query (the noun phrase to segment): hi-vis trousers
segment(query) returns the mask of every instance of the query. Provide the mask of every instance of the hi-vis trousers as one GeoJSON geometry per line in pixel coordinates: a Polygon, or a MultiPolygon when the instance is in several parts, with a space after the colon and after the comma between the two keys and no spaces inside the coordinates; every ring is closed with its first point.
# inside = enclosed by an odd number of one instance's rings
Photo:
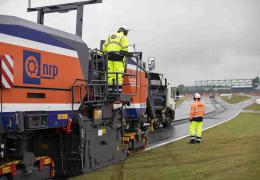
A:
{"type": "Polygon", "coordinates": [[[118,85],[122,85],[123,81],[123,75],[125,67],[124,66],[124,62],[122,61],[113,61],[109,60],[108,63],[108,72],[110,73],[114,73],[112,74],[108,74],[108,83],[109,85],[113,85],[113,82],[115,86],[116,84],[116,73],[114,72],[118,72],[119,73],[117,78],[118,84],[118,85]]]}
{"type": "Polygon", "coordinates": [[[190,121],[190,129],[189,127],[190,132],[190,136],[191,140],[193,140],[199,142],[201,141],[202,133],[202,127],[203,121],[202,123],[203,117],[196,117],[194,118],[190,121]]]}

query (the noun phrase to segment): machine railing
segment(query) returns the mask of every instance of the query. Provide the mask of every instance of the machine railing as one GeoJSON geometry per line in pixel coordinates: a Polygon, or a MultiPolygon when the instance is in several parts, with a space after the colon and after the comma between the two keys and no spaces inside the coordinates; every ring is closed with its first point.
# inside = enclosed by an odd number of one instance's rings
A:
{"type": "Polygon", "coordinates": [[[136,73],[139,73],[138,69],[142,69],[142,67],[140,65],[142,61],[141,62],[141,58],[142,54],[138,52],[129,52],[121,51],[119,52],[112,52],[118,54],[120,55],[118,56],[123,56],[124,58],[125,68],[124,73],[118,72],[109,72],[106,74],[115,74],[116,76],[115,81],[113,85],[109,85],[114,89],[111,93],[111,91],[107,91],[110,96],[115,96],[126,95],[133,96],[137,94],[138,84],[138,74],[136,73]],[[130,73],[127,73],[127,67],[129,63],[128,62],[128,58],[133,58],[137,61],[134,63],[136,63],[134,72],[135,72],[134,74],[130,73]],[[132,77],[136,80],[133,81],[136,83],[126,83],[124,82],[120,85],[118,82],[118,76],[120,75],[122,74],[123,79],[126,77],[132,77]],[[128,86],[130,85],[135,85],[135,92],[133,93],[124,93],[122,90],[120,93],[119,89],[122,89],[123,91],[123,87],[128,86]]]}
{"type": "Polygon", "coordinates": [[[83,79],[76,79],[73,84],[72,87],[72,107],[73,109],[75,104],[80,104],[80,106],[85,106],[88,104],[92,104],[92,106],[99,106],[104,104],[107,100],[107,62],[106,58],[98,53],[97,50],[90,50],[89,72],[89,79],[88,81],[83,79]]]}
{"type": "MultiPolygon", "coordinates": [[[[129,99],[129,97],[133,96],[137,94],[138,86],[138,73],[139,73],[138,69],[143,67],[138,66],[141,62],[139,54],[130,53],[126,52],[116,52],[125,57],[134,57],[136,60],[136,64],[135,68],[134,73],[127,73],[126,71],[128,62],[127,61],[128,58],[125,58],[125,72],[108,72],[108,56],[103,54],[103,52],[98,50],[90,50],[89,76],[89,80],[87,81],[83,79],[76,79],[73,84],[71,89],[72,93],[72,109],[74,109],[75,105],[79,103],[82,107],[87,104],[91,104],[95,106],[103,105],[106,101],[110,101],[114,99],[120,99],[123,101],[129,99]],[[119,75],[122,75],[123,78],[130,77],[134,79],[135,92],[129,93],[123,92],[123,87],[133,85],[130,80],[128,83],[123,82],[122,84],[119,84],[119,75]],[[115,80],[112,85],[108,84],[108,74],[115,74],[115,80]]],[[[141,82],[141,77],[139,79],[141,82]]]]}

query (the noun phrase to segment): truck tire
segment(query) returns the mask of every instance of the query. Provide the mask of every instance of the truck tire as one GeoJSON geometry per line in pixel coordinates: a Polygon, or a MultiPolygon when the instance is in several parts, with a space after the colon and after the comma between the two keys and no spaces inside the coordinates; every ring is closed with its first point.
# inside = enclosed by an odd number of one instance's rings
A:
{"type": "Polygon", "coordinates": [[[164,128],[171,127],[172,123],[173,119],[174,121],[175,115],[175,111],[173,110],[168,109],[166,113],[166,118],[164,122],[163,120],[163,126],[164,128]]]}
{"type": "Polygon", "coordinates": [[[163,126],[164,128],[171,127],[172,123],[172,122],[171,118],[166,118],[165,122],[164,120],[163,126]]]}

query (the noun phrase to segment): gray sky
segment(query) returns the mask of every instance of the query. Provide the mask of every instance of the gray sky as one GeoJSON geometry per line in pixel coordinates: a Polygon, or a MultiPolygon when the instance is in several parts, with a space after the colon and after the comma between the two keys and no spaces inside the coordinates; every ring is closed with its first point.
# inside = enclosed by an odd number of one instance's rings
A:
{"type": "MultiPolygon", "coordinates": [[[[143,51],[145,61],[150,56],[156,57],[156,70],[165,74],[171,82],[177,84],[194,85],[195,80],[221,79],[238,78],[253,78],[260,75],[260,0],[148,0],[103,0],[102,4],[93,5],[85,7],[83,38],[90,48],[94,48],[99,47],[100,39],[105,39],[107,35],[116,31],[121,25],[134,30],[129,32],[129,43],[135,43],[137,51],[143,51]]],[[[27,0],[0,0],[0,14],[5,14],[17,16],[30,20],[36,21],[36,13],[26,13],[27,0]]],[[[46,15],[45,19],[46,25],[73,33],[75,32],[75,12],[69,13],[46,15]]],[[[47,5],[58,3],[74,2],[78,0],[32,0],[32,6],[47,5]]]]}

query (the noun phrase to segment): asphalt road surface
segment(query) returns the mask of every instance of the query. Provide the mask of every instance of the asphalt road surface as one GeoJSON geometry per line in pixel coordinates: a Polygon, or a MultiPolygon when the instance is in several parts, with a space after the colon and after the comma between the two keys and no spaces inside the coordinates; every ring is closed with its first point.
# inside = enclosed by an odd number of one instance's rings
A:
{"type": "MultiPolygon", "coordinates": [[[[189,118],[190,108],[191,110],[191,105],[193,101],[191,98],[186,100],[185,101],[178,106],[177,106],[176,110],[175,119],[176,120],[186,119],[189,118]]],[[[205,105],[206,110],[206,114],[213,112],[216,109],[211,102],[211,100],[207,97],[206,97],[201,100],[205,105]]]]}
{"type": "MultiPolygon", "coordinates": [[[[203,124],[203,130],[213,127],[224,122],[232,119],[240,113],[242,109],[251,104],[253,104],[258,97],[254,96],[247,100],[233,105],[228,103],[217,97],[214,99],[204,98],[203,101],[206,106],[206,112],[207,114],[204,119],[203,124]]],[[[172,127],[166,128],[161,128],[149,134],[148,139],[148,146],[147,150],[169,143],[188,136],[189,134],[189,120],[182,120],[182,123],[173,125],[172,127]]],[[[176,112],[176,120],[187,119],[191,104],[193,100],[188,100],[183,102],[180,106],[177,107],[176,112]]]]}

